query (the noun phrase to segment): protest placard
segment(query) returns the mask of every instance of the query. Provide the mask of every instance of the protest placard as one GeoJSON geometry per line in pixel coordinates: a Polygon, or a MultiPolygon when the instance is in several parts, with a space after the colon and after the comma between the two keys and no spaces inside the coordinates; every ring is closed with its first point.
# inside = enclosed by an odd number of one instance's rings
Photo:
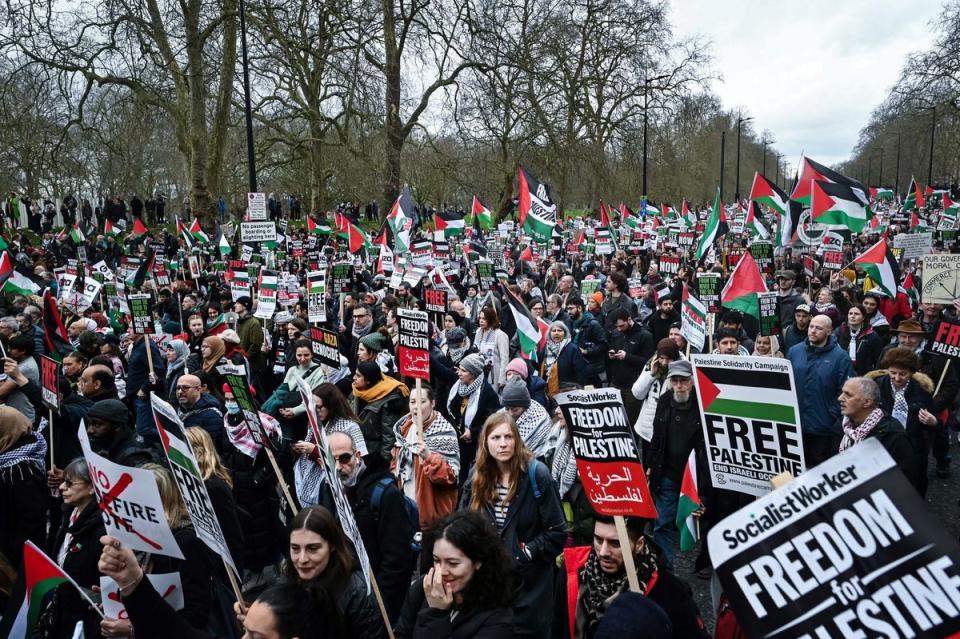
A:
{"type": "Polygon", "coordinates": [[[760,271],[764,273],[773,273],[773,247],[772,242],[763,240],[757,240],[750,244],[749,250],[757,265],[760,271]]]}
{"type": "Polygon", "coordinates": [[[339,336],[336,332],[318,327],[310,327],[310,335],[312,347],[312,351],[316,359],[322,364],[338,369],[340,368],[339,336]]]}
{"type": "Polygon", "coordinates": [[[398,309],[399,329],[399,367],[401,375],[420,379],[429,382],[430,378],[429,345],[429,322],[427,312],[404,309],[398,309]]]}
{"type": "Polygon", "coordinates": [[[646,479],[618,388],[576,390],[558,394],[555,398],[563,413],[566,424],[572,435],[572,446],[584,491],[594,509],[601,514],[652,518],[656,517],[656,509],[648,489],[646,479]]]}
{"type": "MultiPolygon", "coordinates": [[[[184,595],[180,573],[175,571],[174,573],[151,574],[145,575],[162,599],[175,610],[181,610],[184,606],[184,595]]],[[[119,593],[119,585],[108,576],[100,575],[100,594],[104,616],[114,619],[128,620],[129,616],[126,610],[119,593]]]]}
{"type": "Polygon", "coordinates": [[[744,248],[730,248],[726,256],[727,271],[731,271],[734,269],[745,252],[744,248]]]}
{"type": "Polygon", "coordinates": [[[661,274],[675,275],[679,270],[681,260],[679,256],[663,255],[659,259],[659,270],[661,274]]]}
{"type": "Polygon", "coordinates": [[[58,379],[60,365],[56,360],[41,354],[40,359],[41,376],[42,398],[43,403],[51,409],[55,411],[59,410],[60,402],[62,398],[59,388],[58,379]]]}
{"type": "Polygon", "coordinates": [[[827,270],[836,271],[841,270],[846,263],[844,255],[841,251],[834,251],[824,251],[822,255],[823,264],[823,268],[827,270]]]}
{"type": "Polygon", "coordinates": [[[494,270],[494,266],[492,262],[485,259],[479,259],[474,264],[480,289],[480,291],[486,291],[492,289],[496,283],[496,278],[494,270]]]}
{"type": "Polygon", "coordinates": [[[87,435],[85,423],[81,420],[77,435],[86,461],[107,534],[114,536],[124,545],[136,551],[140,551],[183,559],[183,555],[167,522],[155,475],[149,470],[119,465],[93,451],[87,435]]]}
{"type": "Polygon", "coordinates": [[[306,280],[308,311],[308,321],[311,323],[320,323],[326,321],[326,271],[313,271],[307,273],[306,280]]]}
{"type": "Polygon", "coordinates": [[[960,358],[960,323],[943,318],[935,326],[932,334],[926,345],[926,350],[939,355],[955,359],[960,358]]]}
{"type": "Polygon", "coordinates": [[[809,255],[803,255],[802,258],[803,268],[804,274],[808,277],[813,277],[816,267],[816,263],[813,257],[809,255]]]}
{"type": "Polygon", "coordinates": [[[274,222],[258,221],[252,221],[250,222],[241,222],[241,241],[245,243],[252,242],[258,242],[277,241],[277,237],[276,226],[274,222]]]}
{"type": "Polygon", "coordinates": [[[709,313],[719,313],[720,287],[720,274],[713,272],[707,272],[705,273],[698,273],[696,277],[699,299],[707,308],[709,313]]]}
{"type": "Polygon", "coordinates": [[[428,288],[424,288],[423,293],[425,306],[428,313],[436,313],[442,315],[447,312],[447,301],[448,291],[440,289],[428,288]]]}
{"type": "Polygon", "coordinates": [[[778,295],[776,291],[758,293],[759,305],[760,335],[765,336],[780,335],[779,314],[777,308],[777,299],[778,295]]]}
{"type": "Polygon", "coordinates": [[[333,293],[338,294],[346,294],[352,291],[353,286],[354,264],[345,262],[340,262],[332,264],[332,283],[333,293]]]}
{"type": "Polygon", "coordinates": [[[921,302],[926,303],[952,304],[954,299],[960,298],[960,254],[945,254],[939,253],[924,255],[922,259],[923,273],[921,292],[921,302]]]}
{"type": "Polygon", "coordinates": [[[681,307],[681,334],[694,349],[698,351],[703,349],[706,339],[706,324],[707,310],[703,303],[690,292],[688,285],[684,282],[682,290],[683,297],[681,307]]]}
{"type": "Polygon", "coordinates": [[[150,335],[155,334],[155,329],[152,316],[153,305],[151,293],[131,293],[126,296],[128,306],[131,319],[132,329],[135,334],[150,335]]]}
{"type": "Polygon", "coordinates": [[[185,428],[173,407],[162,399],[155,393],[151,393],[150,398],[155,424],[168,465],[176,482],[197,536],[217,555],[237,573],[236,566],[232,558],[224,535],[204,482],[200,467],[187,437],[185,428]]]}
{"type": "Polygon", "coordinates": [[[708,542],[712,564],[741,626],[749,637],[803,638],[852,637],[949,637],[960,631],[960,594],[957,573],[960,551],[954,536],[935,518],[877,438],[868,438],[725,518],[710,530],[708,542]]]}
{"type": "Polygon", "coordinates": [[[715,487],[756,495],[766,494],[770,489],[769,478],[786,471],[798,476],[805,469],[798,408],[791,362],[785,359],[721,355],[695,354],[691,356],[695,372],[694,377],[707,452],[709,474],[715,487]]]}
{"type": "Polygon", "coordinates": [[[933,232],[908,233],[901,233],[894,236],[894,247],[899,248],[903,250],[902,259],[916,259],[924,256],[931,252],[933,244],[933,232]]]}

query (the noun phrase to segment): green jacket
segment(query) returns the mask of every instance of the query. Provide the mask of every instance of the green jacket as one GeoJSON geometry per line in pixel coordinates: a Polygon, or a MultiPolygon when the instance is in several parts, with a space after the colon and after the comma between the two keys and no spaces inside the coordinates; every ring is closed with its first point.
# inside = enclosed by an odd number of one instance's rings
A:
{"type": "Polygon", "coordinates": [[[252,316],[248,316],[238,321],[237,328],[237,333],[240,338],[240,345],[246,352],[251,365],[254,371],[262,371],[266,366],[266,357],[263,350],[264,342],[264,333],[259,319],[252,316]]]}

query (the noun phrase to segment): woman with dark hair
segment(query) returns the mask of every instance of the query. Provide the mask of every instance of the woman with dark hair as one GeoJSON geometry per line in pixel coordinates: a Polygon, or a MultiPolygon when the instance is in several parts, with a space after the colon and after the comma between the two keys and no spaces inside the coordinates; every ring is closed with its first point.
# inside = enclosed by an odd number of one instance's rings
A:
{"type": "Polygon", "coordinates": [[[481,309],[478,319],[478,327],[474,340],[474,345],[486,362],[487,380],[495,389],[501,389],[505,382],[505,372],[509,357],[509,337],[500,327],[500,322],[495,309],[491,306],[485,306],[481,309]]]}
{"type": "Polygon", "coordinates": [[[436,410],[434,391],[430,385],[423,385],[418,389],[411,390],[408,403],[410,412],[393,425],[394,441],[390,471],[397,477],[398,485],[407,497],[414,499],[418,507],[421,531],[430,530],[438,520],[456,509],[460,463],[457,435],[452,425],[436,410]],[[422,430],[422,439],[415,426],[415,414],[420,411],[422,430]]]}
{"type": "MultiPolygon", "coordinates": [[[[350,406],[348,401],[334,384],[325,382],[314,388],[318,422],[328,435],[334,432],[342,432],[351,437],[357,450],[364,456],[370,454],[359,423],[359,419],[350,406]]],[[[318,504],[320,486],[324,478],[324,472],[319,463],[320,448],[317,443],[312,429],[308,428],[305,439],[292,444],[292,452],[298,456],[294,462],[294,477],[297,497],[302,506],[318,504]]]]}
{"type": "MultiPolygon", "coordinates": [[[[286,582],[295,585],[316,596],[310,598],[316,602],[325,602],[328,593],[335,597],[335,609],[328,610],[323,621],[325,630],[334,630],[328,636],[356,639],[382,639],[386,634],[382,619],[372,595],[367,595],[367,586],[363,573],[354,567],[355,558],[347,539],[333,514],[323,506],[312,506],[302,510],[290,521],[288,539],[288,555],[282,566],[282,573],[286,582]]],[[[238,620],[246,626],[244,616],[235,605],[238,620]]]]}
{"type": "Polygon", "coordinates": [[[494,526],[512,562],[517,587],[513,604],[516,637],[548,637],[552,618],[555,559],[561,550],[567,535],[567,528],[557,487],[547,466],[536,460],[524,445],[515,421],[507,412],[497,412],[486,420],[480,435],[475,468],[469,480],[463,487],[460,506],[480,513],[494,526]]]}
{"type": "Polygon", "coordinates": [[[410,589],[394,635],[398,639],[508,639],[514,636],[513,615],[510,609],[511,578],[509,562],[495,532],[485,518],[475,512],[461,511],[452,514],[438,522],[433,533],[427,537],[423,552],[433,559],[433,566],[422,580],[415,580],[410,589]]]}
{"type": "MultiPolygon", "coordinates": [[[[100,553],[99,539],[106,533],[92,484],[89,469],[84,458],[78,458],[66,466],[59,489],[63,501],[65,514],[50,553],[64,571],[82,588],[89,590],[99,586],[99,573],[97,566],[100,553]]],[[[47,630],[43,636],[67,639],[73,637],[77,622],[82,621],[86,636],[99,636],[101,618],[71,584],[61,584],[56,590],[40,625],[47,630]]]]}
{"type": "Polygon", "coordinates": [[[302,379],[311,390],[325,380],[325,376],[319,363],[315,362],[311,342],[306,339],[300,339],[295,344],[294,358],[295,366],[288,368],[283,381],[263,404],[261,410],[278,420],[283,432],[284,444],[304,438],[308,424],[305,417],[306,410],[298,389],[298,381],[302,379]]]}
{"type": "Polygon", "coordinates": [[[865,310],[862,304],[854,303],[847,312],[847,321],[834,331],[838,344],[849,356],[858,375],[863,375],[875,369],[880,357],[883,346],[883,342],[867,319],[865,310]]]}

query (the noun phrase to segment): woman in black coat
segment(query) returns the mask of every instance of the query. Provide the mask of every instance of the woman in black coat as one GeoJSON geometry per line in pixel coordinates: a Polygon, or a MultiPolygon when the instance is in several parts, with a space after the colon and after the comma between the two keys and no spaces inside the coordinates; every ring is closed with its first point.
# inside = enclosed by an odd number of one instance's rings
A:
{"type": "Polygon", "coordinates": [[[549,469],[542,463],[536,460],[524,445],[515,422],[507,412],[497,412],[486,421],[480,436],[476,465],[469,481],[463,486],[460,507],[479,512],[494,526],[511,561],[516,584],[513,605],[515,627],[513,636],[549,638],[553,612],[553,584],[555,579],[556,559],[566,539],[567,528],[558,491],[549,469]]]}
{"type": "Polygon", "coordinates": [[[492,387],[485,379],[485,359],[477,353],[463,357],[457,369],[458,380],[450,390],[447,402],[447,408],[451,421],[460,438],[460,458],[461,462],[459,482],[461,486],[468,478],[477,454],[477,443],[481,429],[487,418],[501,408],[499,397],[492,387]]]}
{"type": "Polygon", "coordinates": [[[11,407],[3,406],[0,410],[0,551],[14,567],[22,564],[24,542],[29,540],[42,547],[46,538],[46,511],[49,494],[45,472],[46,442],[42,437],[32,432],[32,425],[26,417],[11,407]]]}
{"type": "Polygon", "coordinates": [[[492,527],[480,513],[459,511],[439,521],[426,540],[423,552],[433,560],[433,566],[424,578],[415,580],[409,591],[395,631],[396,639],[510,639],[514,636],[513,615],[510,609],[512,588],[509,561],[492,527]]]}
{"type": "MultiPolygon", "coordinates": [[[[59,488],[66,512],[50,553],[64,571],[82,588],[89,590],[99,586],[99,572],[97,566],[101,548],[99,539],[106,533],[95,495],[86,461],[81,458],[70,463],[64,470],[64,478],[59,488]]],[[[75,625],[79,621],[83,622],[85,636],[91,637],[100,636],[100,615],[95,612],[71,584],[61,584],[55,591],[54,598],[48,610],[50,637],[69,639],[74,636],[75,625]]]]}
{"type": "Polygon", "coordinates": [[[853,304],[847,312],[847,322],[843,323],[835,332],[839,347],[850,355],[855,371],[861,376],[875,369],[879,360],[883,346],[883,341],[866,319],[866,312],[861,304],[853,304]]]}

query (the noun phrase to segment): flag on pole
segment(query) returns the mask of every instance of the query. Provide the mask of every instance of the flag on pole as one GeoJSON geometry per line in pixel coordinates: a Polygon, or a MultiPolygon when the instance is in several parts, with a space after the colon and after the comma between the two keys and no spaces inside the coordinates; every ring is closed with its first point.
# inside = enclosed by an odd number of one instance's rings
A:
{"type": "Polygon", "coordinates": [[[700,537],[699,530],[699,520],[694,515],[702,506],[697,484],[697,474],[696,451],[691,449],[683,474],[675,523],[680,532],[680,549],[682,553],[694,548],[700,537]]]}
{"type": "Polygon", "coordinates": [[[140,236],[148,233],[148,230],[140,218],[135,218],[133,226],[131,231],[131,235],[140,236]]]}
{"type": "Polygon", "coordinates": [[[409,186],[404,186],[398,198],[387,217],[387,222],[394,237],[394,253],[399,256],[410,252],[411,235],[413,231],[414,221],[416,214],[414,210],[415,206],[409,186]]]}
{"type": "Polygon", "coordinates": [[[867,196],[864,192],[844,184],[813,180],[811,187],[811,219],[818,223],[832,225],[842,225],[854,232],[860,232],[866,225],[868,221],[873,215],[867,196]]]}
{"type": "Polygon", "coordinates": [[[748,210],[745,222],[745,227],[750,234],[755,238],[763,240],[769,239],[770,235],[769,231],[762,222],[759,215],[759,203],[756,201],[751,201],[747,203],[748,210]]]}
{"type": "Polygon", "coordinates": [[[356,253],[364,247],[370,245],[370,240],[366,233],[359,227],[353,224],[346,215],[335,213],[335,219],[338,236],[342,237],[347,240],[349,253],[356,253]]]}
{"type": "Polygon", "coordinates": [[[444,238],[464,235],[465,229],[465,216],[455,211],[438,211],[434,217],[435,228],[438,233],[442,233],[444,238]]]}
{"type": "Polygon", "coordinates": [[[813,180],[845,185],[863,194],[863,199],[867,199],[868,190],[860,182],[839,173],[806,157],[801,157],[799,176],[793,190],[790,195],[790,199],[809,206],[811,203],[813,180]]]}
{"type": "Polygon", "coordinates": [[[781,215],[787,213],[787,205],[788,195],[775,184],[763,176],[760,172],[756,172],[754,178],[750,194],[750,200],[769,207],[781,215]]]}
{"type": "Polygon", "coordinates": [[[182,237],[186,245],[188,250],[192,250],[193,246],[194,239],[190,232],[178,216],[176,219],[176,225],[178,234],[182,237]]]}
{"type": "Polygon", "coordinates": [[[518,171],[519,191],[519,222],[524,231],[532,237],[535,242],[549,243],[552,236],[552,230],[556,223],[557,205],[552,201],[549,185],[540,182],[529,173],[521,166],[518,171]]]}
{"type": "Polygon", "coordinates": [[[903,210],[915,210],[919,208],[925,208],[926,205],[923,193],[921,191],[919,186],[914,177],[911,177],[911,181],[903,205],[903,210]]]}
{"type": "Polygon", "coordinates": [[[897,261],[885,240],[882,239],[854,260],[854,264],[861,266],[874,284],[893,300],[896,296],[901,274],[897,261]]]}
{"type": "Polygon", "coordinates": [[[78,245],[85,241],[85,236],[82,230],[80,230],[79,222],[74,224],[71,228],[69,232],[69,237],[74,243],[78,245]]]}
{"type": "Polygon", "coordinates": [[[221,229],[218,229],[218,236],[217,241],[218,249],[220,254],[225,256],[230,254],[232,249],[229,242],[226,236],[221,229]]]}
{"type": "Polygon", "coordinates": [[[62,321],[57,305],[57,300],[48,287],[43,294],[42,320],[45,346],[48,356],[60,362],[63,357],[74,350],[62,321]]]}
{"type": "Polygon", "coordinates": [[[115,236],[119,235],[119,230],[115,228],[113,224],[109,218],[105,220],[104,229],[104,234],[109,235],[115,236]]]}
{"type": "Polygon", "coordinates": [[[209,238],[203,230],[197,218],[194,218],[189,231],[191,235],[196,241],[204,243],[209,243],[209,238]]]}
{"type": "Polygon", "coordinates": [[[517,327],[517,334],[522,355],[528,360],[537,361],[542,336],[539,324],[536,318],[516,295],[501,284],[501,291],[507,297],[511,311],[517,327]]]}
{"type": "Polygon", "coordinates": [[[471,211],[471,213],[474,219],[479,221],[479,226],[486,230],[492,230],[494,227],[494,221],[492,212],[485,206],[477,196],[473,196],[471,211]]]}
{"type": "Polygon", "coordinates": [[[743,314],[748,314],[759,320],[759,293],[768,291],[766,284],[750,251],[743,253],[721,293],[721,305],[726,308],[740,310],[743,314]]]}
{"type": "Polygon", "coordinates": [[[701,235],[696,249],[695,258],[699,263],[704,258],[712,247],[715,240],[721,235],[726,232],[726,225],[724,221],[722,212],[723,206],[720,197],[720,190],[718,186],[716,191],[714,203],[709,217],[707,220],[704,231],[701,235]]]}

